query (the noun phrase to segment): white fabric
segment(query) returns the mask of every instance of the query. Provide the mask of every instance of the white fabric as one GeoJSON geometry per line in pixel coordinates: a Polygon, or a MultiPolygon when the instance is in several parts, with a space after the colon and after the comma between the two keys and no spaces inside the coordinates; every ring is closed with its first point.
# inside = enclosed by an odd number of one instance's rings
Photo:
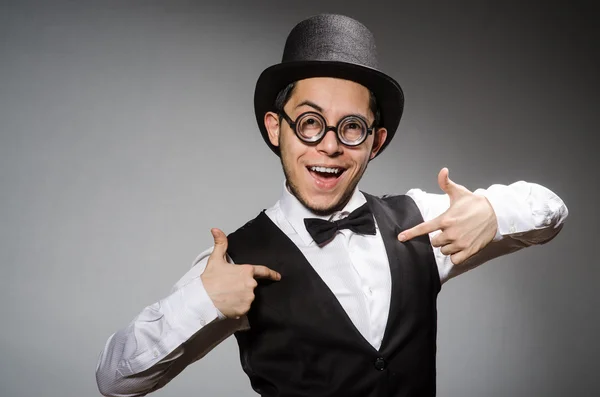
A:
{"type": "MultiPolygon", "coordinates": [[[[200,280],[212,248],[199,254],[190,270],[175,284],[170,295],[147,307],[126,327],[118,331],[109,338],[98,360],[96,372],[98,386],[102,394],[108,396],[142,396],[153,390],[159,380],[164,385],[184,367],[201,358],[219,343],[237,331],[248,327],[247,318],[227,319],[214,307],[200,280]]],[[[346,230],[339,232],[331,242],[320,249],[311,239],[303,224],[304,217],[317,217],[305,208],[284,188],[281,199],[265,213],[299,248],[336,297],[361,334],[376,348],[380,347],[389,309],[391,283],[388,261],[378,229],[376,236],[361,236],[346,230]]],[[[531,245],[547,242],[557,234],[566,219],[568,211],[561,199],[543,186],[521,181],[508,186],[496,185],[475,191],[488,199],[498,217],[498,232],[492,243],[479,255],[457,267],[437,248],[433,248],[436,262],[442,283],[493,258],[531,245]]],[[[430,194],[418,189],[412,189],[407,194],[415,201],[425,221],[433,219],[447,210],[449,203],[448,195],[430,194]]],[[[343,216],[364,203],[365,197],[357,189],[345,208],[334,217],[343,216]]]]}
{"type": "MultiPolygon", "coordinates": [[[[363,337],[377,349],[380,347],[387,321],[390,301],[391,281],[389,264],[382,238],[376,225],[376,235],[358,235],[347,229],[337,232],[333,239],[321,247],[314,242],[304,226],[304,218],[317,217],[305,207],[284,187],[281,199],[265,213],[292,241],[302,252],[308,261],[335,295],[350,318],[363,337]]],[[[357,189],[343,210],[321,219],[335,220],[343,218],[366,202],[366,197],[357,189]]]]}

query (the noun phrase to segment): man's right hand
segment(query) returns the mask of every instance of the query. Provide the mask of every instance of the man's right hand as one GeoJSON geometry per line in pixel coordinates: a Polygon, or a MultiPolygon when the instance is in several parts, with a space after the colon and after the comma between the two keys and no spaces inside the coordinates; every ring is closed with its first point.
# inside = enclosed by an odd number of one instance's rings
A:
{"type": "Polygon", "coordinates": [[[244,264],[236,265],[229,263],[226,258],[226,254],[228,243],[226,235],[219,229],[213,228],[211,232],[214,239],[214,249],[209,258],[205,269],[201,276],[202,282],[206,291],[216,308],[224,315],[229,318],[239,318],[248,312],[255,297],[254,290],[258,284],[255,278],[264,278],[276,281],[281,280],[281,275],[265,266],[244,264]]]}

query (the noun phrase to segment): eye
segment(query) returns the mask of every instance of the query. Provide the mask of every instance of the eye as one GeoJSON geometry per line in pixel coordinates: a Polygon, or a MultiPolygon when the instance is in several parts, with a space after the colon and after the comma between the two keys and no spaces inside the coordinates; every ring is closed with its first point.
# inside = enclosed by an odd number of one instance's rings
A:
{"type": "Polygon", "coordinates": [[[366,132],[366,126],[364,122],[360,119],[355,117],[350,116],[344,120],[341,125],[341,132],[343,139],[347,142],[353,142],[360,141],[363,137],[366,132]]]}
{"type": "Polygon", "coordinates": [[[300,124],[302,128],[319,129],[323,126],[320,120],[316,118],[311,116],[306,116],[308,117],[303,118],[300,124]]]}
{"type": "Polygon", "coordinates": [[[313,118],[310,118],[306,120],[306,124],[310,125],[314,125],[315,123],[319,123],[318,122],[317,120],[313,118]]]}
{"type": "Polygon", "coordinates": [[[303,136],[310,139],[314,137],[319,135],[323,129],[324,125],[323,121],[317,116],[313,114],[308,114],[301,117],[298,121],[298,132],[303,136]]]}

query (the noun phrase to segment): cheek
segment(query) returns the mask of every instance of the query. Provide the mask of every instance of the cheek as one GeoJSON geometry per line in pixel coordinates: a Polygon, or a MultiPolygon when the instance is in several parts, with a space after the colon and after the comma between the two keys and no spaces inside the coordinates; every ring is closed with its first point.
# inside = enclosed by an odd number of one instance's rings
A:
{"type": "Polygon", "coordinates": [[[280,145],[280,150],[285,163],[289,167],[297,168],[303,157],[306,155],[308,148],[300,142],[296,142],[288,137],[283,138],[281,147],[280,145]]]}
{"type": "Polygon", "coordinates": [[[280,151],[283,164],[287,173],[291,176],[295,175],[300,173],[300,164],[303,153],[299,148],[289,144],[285,144],[280,146],[280,151]]]}
{"type": "Polygon", "coordinates": [[[357,151],[353,153],[352,154],[353,161],[355,164],[355,172],[359,174],[362,173],[367,166],[368,162],[370,158],[370,151],[366,150],[366,148],[363,150],[357,151]]]}

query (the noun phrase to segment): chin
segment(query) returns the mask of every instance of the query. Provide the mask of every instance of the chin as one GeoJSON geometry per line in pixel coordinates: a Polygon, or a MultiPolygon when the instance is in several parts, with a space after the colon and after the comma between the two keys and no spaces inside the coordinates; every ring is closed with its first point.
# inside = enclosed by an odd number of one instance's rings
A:
{"type": "Polygon", "coordinates": [[[321,215],[328,215],[344,207],[338,202],[319,203],[313,202],[308,202],[304,204],[306,207],[316,214],[321,215]]]}
{"type": "Polygon", "coordinates": [[[349,201],[360,178],[363,173],[356,174],[353,166],[344,166],[333,167],[328,164],[326,168],[337,168],[340,174],[335,177],[333,175],[325,175],[321,172],[324,165],[319,166],[319,168],[313,169],[314,165],[308,165],[303,164],[298,167],[287,167],[282,157],[282,163],[284,174],[286,178],[289,191],[308,209],[316,215],[326,216],[342,209],[349,201]]]}
{"type": "Polygon", "coordinates": [[[352,191],[346,191],[340,196],[337,194],[330,197],[310,198],[310,195],[305,193],[296,194],[292,188],[292,193],[296,196],[303,205],[317,215],[325,216],[340,210],[345,206],[351,197],[352,191]]]}

